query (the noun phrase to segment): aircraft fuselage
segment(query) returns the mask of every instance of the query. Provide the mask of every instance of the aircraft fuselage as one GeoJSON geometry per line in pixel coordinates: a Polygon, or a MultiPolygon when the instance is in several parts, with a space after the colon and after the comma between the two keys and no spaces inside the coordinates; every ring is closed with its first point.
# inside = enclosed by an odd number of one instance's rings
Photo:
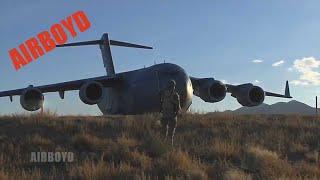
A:
{"type": "Polygon", "coordinates": [[[120,86],[109,88],[105,88],[107,94],[98,106],[103,114],[138,114],[154,112],[159,112],[160,108],[160,91],[166,87],[168,81],[172,79],[176,81],[176,90],[180,96],[180,105],[183,110],[187,110],[192,102],[193,90],[191,81],[184,69],[177,65],[166,63],[162,63],[164,64],[159,64],[149,67],[127,72],[116,74],[122,77],[123,81],[120,86]]]}

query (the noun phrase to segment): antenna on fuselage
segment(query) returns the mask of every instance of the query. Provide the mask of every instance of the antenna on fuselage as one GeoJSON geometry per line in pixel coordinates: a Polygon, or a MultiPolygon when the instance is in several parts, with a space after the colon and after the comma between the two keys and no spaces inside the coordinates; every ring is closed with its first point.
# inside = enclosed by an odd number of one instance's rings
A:
{"type": "Polygon", "coordinates": [[[106,70],[108,76],[116,74],[115,73],[115,71],[110,47],[111,45],[116,46],[127,47],[136,48],[149,49],[153,49],[152,47],[136,44],[125,42],[120,41],[112,40],[109,39],[108,33],[104,33],[101,38],[100,40],[84,41],[80,42],[70,43],[58,45],[56,47],[78,46],[89,45],[99,45],[101,50],[104,66],[106,70]]]}

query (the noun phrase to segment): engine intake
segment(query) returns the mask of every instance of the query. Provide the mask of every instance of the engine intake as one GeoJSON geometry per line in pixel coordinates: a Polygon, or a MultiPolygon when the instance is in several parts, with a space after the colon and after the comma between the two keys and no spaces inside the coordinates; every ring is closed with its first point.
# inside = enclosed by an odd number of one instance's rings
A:
{"type": "Polygon", "coordinates": [[[254,86],[251,84],[245,84],[237,86],[237,90],[234,92],[232,94],[233,97],[237,98],[237,101],[243,106],[249,106],[247,107],[257,106],[263,103],[263,102],[265,98],[265,94],[264,90],[260,87],[258,86],[254,86]]]}
{"type": "Polygon", "coordinates": [[[82,86],[79,91],[79,96],[82,102],[86,104],[91,105],[99,103],[103,98],[105,94],[105,92],[101,83],[94,81],[90,82],[88,82],[83,85],[82,86]]]}
{"type": "Polygon", "coordinates": [[[44,97],[41,91],[38,89],[30,87],[25,90],[20,97],[20,103],[23,108],[28,111],[35,111],[40,109],[43,105],[44,101],[44,97]]]}
{"type": "Polygon", "coordinates": [[[196,81],[198,82],[198,86],[195,86],[194,93],[195,95],[200,97],[200,98],[206,102],[212,102],[210,103],[218,102],[224,99],[226,95],[226,87],[222,82],[215,80],[212,78],[206,78],[196,81]]]}

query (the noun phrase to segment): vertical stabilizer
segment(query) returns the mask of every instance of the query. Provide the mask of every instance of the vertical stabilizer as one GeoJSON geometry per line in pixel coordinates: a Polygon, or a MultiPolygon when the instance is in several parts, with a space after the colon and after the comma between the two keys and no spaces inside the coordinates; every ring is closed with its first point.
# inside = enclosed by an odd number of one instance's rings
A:
{"type": "Polygon", "coordinates": [[[104,66],[106,70],[108,76],[116,74],[115,73],[115,71],[112,56],[110,46],[110,41],[108,35],[108,33],[104,33],[101,38],[101,39],[103,43],[99,45],[102,55],[104,66]]]}

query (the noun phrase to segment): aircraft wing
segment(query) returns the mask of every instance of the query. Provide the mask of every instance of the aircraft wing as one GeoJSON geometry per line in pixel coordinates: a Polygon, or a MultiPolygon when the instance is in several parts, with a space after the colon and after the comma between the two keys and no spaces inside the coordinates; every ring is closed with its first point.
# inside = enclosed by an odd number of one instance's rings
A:
{"type": "Polygon", "coordinates": [[[259,105],[264,102],[265,96],[279,97],[282,98],[292,98],[290,94],[288,80],[286,83],[285,90],[285,94],[279,94],[263,90],[262,88],[251,83],[247,83],[238,85],[226,84],[212,78],[198,78],[190,77],[192,83],[193,89],[193,94],[199,97],[206,102],[214,103],[221,101],[226,97],[226,93],[230,93],[232,97],[236,98],[241,105],[250,107],[259,105]]]}
{"type": "MultiPolygon", "coordinates": [[[[265,96],[277,97],[284,98],[292,98],[290,94],[289,85],[288,81],[286,81],[285,92],[284,94],[279,94],[271,92],[265,91],[265,96]]],[[[238,86],[229,84],[226,84],[227,90],[228,92],[233,93],[238,90],[238,88],[242,87],[240,86],[242,85],[238,86]]]]}
{"type": "MultiPolygon", "coordinates": [[[[111,87],[115,86],[120,83],[122,79],[121,76],[120,76],[114,75],[116,76],[103,76],[92,78],[78,80],[65,82],[47,85],[33,87],[39,89],[42,93],[55,92],[61,92],[73,90],[78,90],[84,83],[92,81],[100,82],[104,87],[111,87]]],[[[0,92],[0,97],[2,97],[9,96],[12,101],[12,96],[19,95],[20,95],[29,87],[25,88],[24,88],[0,92]]]]}

